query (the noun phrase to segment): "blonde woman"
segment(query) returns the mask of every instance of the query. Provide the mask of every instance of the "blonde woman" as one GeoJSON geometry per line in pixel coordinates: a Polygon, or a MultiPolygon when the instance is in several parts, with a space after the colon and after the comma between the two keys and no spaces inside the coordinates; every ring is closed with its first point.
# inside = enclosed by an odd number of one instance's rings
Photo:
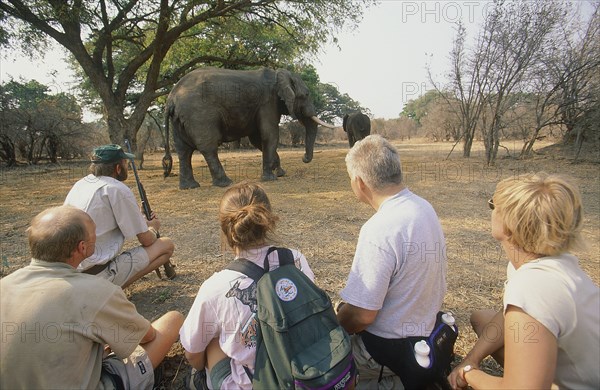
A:
{"type": "Polygon", "coordinates": [[[580,267],[578,258],[569,252],[583,247],[581,232],[583,217],[581,196],[577,187],[567,177],[540,172],[500,181],[490,202],[492,235],[500,243],[514,271],[506,282],[504,296],[504,377],[495,377],[478,370],[475,364],[463,365],[453,383],[454,388],[470,386],[475,389],[510,389],[523,388],[540,389],[549,388],[554,384],[561,388],[600,389],[600,377],[598,366],[600,359],[600,290],[580,267]]]}

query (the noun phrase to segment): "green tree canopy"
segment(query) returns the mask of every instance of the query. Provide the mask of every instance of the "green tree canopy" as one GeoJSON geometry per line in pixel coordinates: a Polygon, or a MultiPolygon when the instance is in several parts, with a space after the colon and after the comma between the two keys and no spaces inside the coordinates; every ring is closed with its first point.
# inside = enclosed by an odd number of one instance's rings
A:
{"type": "Polygon", "coordinates": [[[30,163],[36,163],[43,158],[47,158],[52,162],[57,162],[57,157],[70,157],[81,152],[77,148],[85,128],[82,123],[82,110],[75,97],[67,93],[49,94],[49,88],[35,80],[25,81],[12,80],[0,86],[1,133],[0,131],[0,158],[9,165],[14,165],[17,161],[17,152],[30,163]]]}
{"type": "Polygon", "coordinates": [[[281,66],[315,54],[320,46],[333,38],[341,28],[355,26],[363,11],[372,1],[336,0],[289,1],[267,0],[211,0],[199,2],[194,0],[131,0],[124,2],[112,2],[104,0],[63,2],[44,0],[29,2],[22,0],[8,0],[0,3],[0,44],[24,48],[41,48],[50,40],[56,41],[70,52],[89,83],[89,89],[100,99],[112,142],[121,143],[124,138],[134,139],[148,109],[158,97],[165,95],[176,81],[193,68],[203,65],[213,65],[234,68],[257,66],[281,66]]]}
{"type": "Polygon", "coordinates": [[[419,125],[421,124],[421,120],[425,117],[430,109],[438,98],[440,98],[440,93],[435,90],[430,90],[416,99],[409,100],[405,106],[400,114],[400,117],[404,117],[412,119],[419,125]]]}
{"type": "Polygon", "coordinates": [[[351,98],[347,93],[341,93],[335,85],[325,83],[319,85],[319,90],[323,103],[323,107],[321,111],[322,115],[322,118],[330,122],[336,121],[341,123],[341,120],[345,114],[348,114],[354,112],[361,112],[371,117],[371,112],[368,108],[362,107],[360,103],[351,98]]]}
{"type": "Polygon", "coordinates": [[[328,123],[341,122],[342,117],[347,113],[359,111],[371,115],[370,110],[361,106],[360,103],[351,98],[348,94],[340,92],[336,85],[329,84],[320,82],[320,78],[314,66],[310,65],[301,65],[299,66],[289,67],[289,70],[299,74],[309,89],[316,111],[320,114],[320,118],[328,123]]]}

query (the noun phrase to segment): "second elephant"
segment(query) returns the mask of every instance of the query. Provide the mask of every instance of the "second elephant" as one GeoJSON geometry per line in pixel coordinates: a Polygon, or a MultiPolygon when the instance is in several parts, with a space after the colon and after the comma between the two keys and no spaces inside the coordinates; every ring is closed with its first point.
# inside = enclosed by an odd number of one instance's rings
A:
{"type": "Polygon", "coordinates": [[[350,147],[354,146],[355,142],[364,138],[370,134],[371,127],[370,120],[368,116],[362,113],[358,112],[359,113],[346,114],[343,118],[343,129],[347,134],[350,147]]]}

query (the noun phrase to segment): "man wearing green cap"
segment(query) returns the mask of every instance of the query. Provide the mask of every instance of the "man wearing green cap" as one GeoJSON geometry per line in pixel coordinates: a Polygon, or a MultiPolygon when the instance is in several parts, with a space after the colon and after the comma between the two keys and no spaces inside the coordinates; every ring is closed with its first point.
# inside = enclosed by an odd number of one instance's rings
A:
{"type": "Polygon", "coordinates": [[[134,155],[127,153],[118,145],[103,145],[94,149],[90,167],[90,174],[77,182],[72,188],[66,198],[64,204],[74,206],[88,213],[95,222],[97,239],[95,253],[80,264],[78,270],[99,276],[125,288],[138,279],[168,262],[174,251],[174,245],[171,239],[157,236],[161,224],[154,214],[152,220],[147,220],[141,212],[131,189],[122,182],[128,178],[128,160],[133,159],[134,155]],[[125,240],[136,237],[141,245],[121,253],[125,240]]]}

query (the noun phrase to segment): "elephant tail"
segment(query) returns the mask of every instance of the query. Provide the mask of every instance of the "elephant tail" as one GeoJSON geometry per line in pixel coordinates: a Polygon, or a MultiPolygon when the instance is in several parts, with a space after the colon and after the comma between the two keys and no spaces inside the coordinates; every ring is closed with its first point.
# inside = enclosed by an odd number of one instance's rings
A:
{"type": "Polygon", "coordinates": [[[172,170],[173,160],[170,152],[169,139],[170,139],[169,130],[171,120],[170,120],[174,110],[167,100],[165,111],[165,124],[164,122],[165,130],[165,154],[162,160],[163,169],[163,173],[165,178],[169,176],[172,170]]]}

